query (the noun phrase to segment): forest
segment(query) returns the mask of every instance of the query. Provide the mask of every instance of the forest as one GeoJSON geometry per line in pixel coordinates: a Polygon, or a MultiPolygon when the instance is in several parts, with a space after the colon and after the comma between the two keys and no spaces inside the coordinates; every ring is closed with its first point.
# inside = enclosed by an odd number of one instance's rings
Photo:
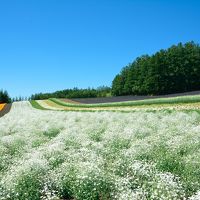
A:
{"type": "MultiPolygon", "coordinates": [[[[172,46],[166,50],[162,49],[154,54],[152,55],[143,55],[136,58],[133,62],[122,68],[121,72],[114,77],[111,87],[105,86],[101,86],[94,89],[94,88],[81,89],[77,88],[60,90],[55,92],[49,93],[39,93],[31,95],[30,99],[35,100],[39,100],[51,98],[89,98],[114,96],[137,95],[161,95],[185,92],[200,90],[200,45],[192,41],[185,44],[181,43],[172,46]]],[[[0,103],[7,103],[11,101],[7,91],[0,90],[0,103]]],[[[24,99],[20,97],[12,99],[12,101],[19,101],[24,99]]]]}
{"type": "Polygon", "coordinates": [[[114,80],[112,82],[112,93],[114,96],[129,95],[159,95],[200,90],[200,45],[193,42],[189,42],[184,44],[180,43],[178,45],[174,45],[169,48],[165,50],[161,50],[153,55],[144,55],[136,58],[134,62],[123,68],[119,74],[115,76],[114,80]]]}
{"type": "Polygon", "coordinates": [[[70,89],[61,90],[51,93],[38,93],[31,96],[31,99],[34,100],[39,100],[51,98],[85,98],[106,97],[111,95],[111,88],[106,86],[101,86],[95,89],[93,88],[81,89],[76,88],[70,89]]]}
{"type": "Polygon", "coordinates": [[[11,98],[9,96],[7,91],[6,90],[4,91],[5,90],[0,90],[0,103],[10,103],[11,102],[11,98]]]}

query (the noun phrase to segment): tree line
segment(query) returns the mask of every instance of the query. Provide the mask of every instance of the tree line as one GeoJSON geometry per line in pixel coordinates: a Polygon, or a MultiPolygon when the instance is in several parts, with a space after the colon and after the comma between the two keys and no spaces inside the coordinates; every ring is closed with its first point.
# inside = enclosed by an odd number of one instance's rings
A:
{"type": "Polygon", "coordinates": [[[6,91],[0,90],[0,103],[8,103],[12,101],[31,100],[39,100],[51,98],[80,98],[103,97],[111,96],[134,95],[159,95],[200,90],[200,46],[192,41],[184,44],[180,43],[178,45],[174,45],[169,48],[165,50],[162,49],[156,53],[152,55],[143,55],[137,58],[131,63],[122,69],[120,73],[116,75],[112,82],[111,88],[106,86],[101,86],[95,89],[93,88],[81,89],[77,88],[61,90],[51,93],[38,93],[34,94],[29,98],[18,97],[11,99],[6,91]]]}
{"type": "Polygon", "coordinates": [[[10,96],[9,96],[7,91],[5,90],[0,90],[0,103],[11,103],[11,99],[10,96]]]}
{"type": "Polygon", "coordinates": [[[81,89],[76,88],[70,89],[61,90],[51,93],[41,93],[33,94],[31,97],[32,100],[39,100],[51,98],[84,98],[99,97],[103,97],[110,96],[111,94],[111,88],[106,86],[101,86],[95,89],[93,88],[81,89]]]}
{"type": "Polygon", "coordinates": [[[135,61],[123,68],[119,74],[115,76],[114,80],[112,82],[112,93],[114,96],[127,95],[157,95],[174,93],[192,91],[196,90],[200,90],[200,46],[193,42],[189,42],[184,44],[180,43],[178,45],[174,45],[164,51],[163,49],[156,53],[150,56],[148,55],[144,55],[135,59],[135,61]]]}
{"type": "Polygon", "coordinates": [[[11,98],[6,90],[0,90],[0,103],[10,103],[18,101],[26,101],[31,99],[27,97],[22,97],[22,96],[11,98]]]}

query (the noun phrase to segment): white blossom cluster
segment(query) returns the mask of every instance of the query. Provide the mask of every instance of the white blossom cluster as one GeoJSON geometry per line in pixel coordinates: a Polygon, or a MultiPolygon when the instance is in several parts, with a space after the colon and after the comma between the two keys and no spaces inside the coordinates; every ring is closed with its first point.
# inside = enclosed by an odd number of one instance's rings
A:
{"type": "Polygon", "coordinates": [[[6,115],[0,119],[0,200],[59,200],[63,199],[86,200],[106,200],[110,199],[117,200],[158,200],[199,199],[200,181],[200,113],[193,111],[189,112],[175,111],[159,111],[155,112],[137,111],[133,113],[107,112],[70,112],[39,110],[32,108],[29,102],[19,102],[13,104],[11,111],[6,115]]]}

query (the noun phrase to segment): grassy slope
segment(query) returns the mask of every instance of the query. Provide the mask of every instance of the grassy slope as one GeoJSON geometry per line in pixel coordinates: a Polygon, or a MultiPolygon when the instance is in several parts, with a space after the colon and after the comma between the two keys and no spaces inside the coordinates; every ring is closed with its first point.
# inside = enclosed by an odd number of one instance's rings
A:
{"type": "Polygon", "coordinates": [[[33,107],[37,109],[44,110],[49,110],[43,107],[34,100],[31,100],[30,102],[32,106],[33,107]]]}
{"type": "Polygon", "coordinates": [[[67,103],[61,100],[55,98],[51,98],[50,100],[60,105],[64,106],[73,107],[77,107],[81,108],[86,107],[84,108],[99,107],[112,107],[131,106],[140,106],[144,105],[163,104],[172,104],[189,103],[193,103],[200,102],[200,95],[196,95],[194,96],[185,96],[169,98],[150,99],[146,100],[131,101],[123,102],[111,103],[93,104],[73,104],[67,103]]]}
{"type": "MultiPolygon", "coordinates": [[[[38,103],[34,100],[31,100],[30,102],[33,107],[37,109],[43,110],[47,110],[60,111],[69,112],[67,111],[80,112],[102,112],[106,111],[111,112],[120,112],[125,113],[136,112],[133,110],[134,111],[130,110],[131,111],[127,110],[128,111],[124,110],[125,111],[121,110],[117,111],[118,110],[95,110],[89,109],[85,110],[80,108],[81,109],[71,107],[68,109],[59,110],[59,109],[57,110],[53,109],[49,109],[45,108],[38,103]]],[[[59,104],[55,103],[56,104],[59,106],[60,106],[59,104]]],[[[53,101],[50,102],[54,103],[53,101]]],[[[155,111],[150,111],[153,112],[155,111]]],[[[48,101],[50,101],[49,99],[48,101]]],[[[55,106],[54,108],[56,108],[55,106]]]]}
{"type": "MultiPolygon", "coordinates": [[[[52,110],[55,111],[67,111],[82,112],[102,112],[106,110],[88,110],[90,109],[86,110],[75,109],[74,110],[72,106],[71,109],[67,110],[62,109],[64,110],[52,110]]],[[[31,100],[30,102],[33,108],[34,108],[42,110],[51,110],[53,109],[49,109],[45,108],[38,103],[34,100],[31,100]]],[[[119,112],[123,112],[128,113],[133,111],[121,111],[119,112]]],[[[114,110],[111,111],[114,112],[114,110]]]]}

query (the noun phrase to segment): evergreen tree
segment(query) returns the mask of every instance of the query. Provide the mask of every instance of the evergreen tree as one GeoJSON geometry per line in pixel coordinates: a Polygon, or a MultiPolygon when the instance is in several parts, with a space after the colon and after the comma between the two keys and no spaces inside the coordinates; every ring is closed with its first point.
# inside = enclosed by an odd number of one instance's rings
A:
{"type": "Polygon", "coordinates": [[[199,45],[193,42],[189,42],[185,44],[179,43],[178,45],[174,45],[166,50],[161,50],[153,55],[151,56],[145,55],[138,58],[132,63],[127,67],[123,68],[120,74],[116,75],[112,83],[112,94],[116,96],[123,95],[154,95],[167,94],[181,92],[191,91],[200,89],[200,49],[199,45]]]}
{"type": "Polygon", "coordinates": [[[0,103],[10,103],[11,102],[11,98],[9,96],[7,91],[5,90],[6,91],[0,90],[0,103]]]}

